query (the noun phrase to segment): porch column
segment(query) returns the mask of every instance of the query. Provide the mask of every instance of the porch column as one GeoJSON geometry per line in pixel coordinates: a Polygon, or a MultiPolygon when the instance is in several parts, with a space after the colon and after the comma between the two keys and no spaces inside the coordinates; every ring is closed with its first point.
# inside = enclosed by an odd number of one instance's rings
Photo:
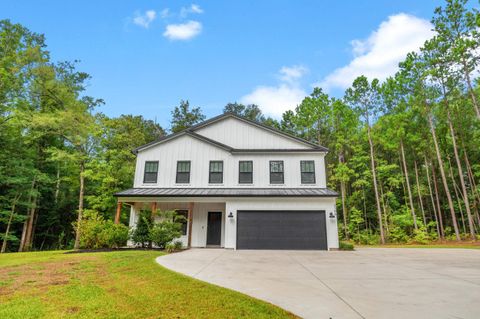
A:
{"type": "Polygon", "coordinates": [[[117,206],[114,222],[115,224],[119,224],[120,220],[120,217],[122,206],[123,203],[120,201],[117,202],[117,206]]]}
{"type": "Polygon", "coordinates": [[[151,205],[151,216],[154,217],[154,213],[156,212],[157,208],[157,202],[152,202],[151,205]]]}
{"type": "Polygon", "coordinates": [[[192,202],[190,202],[188,206],[188,248],[192,247],[191,246],[192,228],[193,213],[194,203],[192,202]]]}

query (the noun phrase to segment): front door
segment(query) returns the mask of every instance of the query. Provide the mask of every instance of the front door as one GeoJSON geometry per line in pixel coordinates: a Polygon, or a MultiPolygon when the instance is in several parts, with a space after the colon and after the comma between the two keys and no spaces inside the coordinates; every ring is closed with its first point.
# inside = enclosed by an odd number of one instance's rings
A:
{"type": "Polygon", "coordinates": [[[221,242],[221,227],[222,213],[220,212],[208,212],[207,234],[207,245],[216,245],[220,246],[221,242]]]}

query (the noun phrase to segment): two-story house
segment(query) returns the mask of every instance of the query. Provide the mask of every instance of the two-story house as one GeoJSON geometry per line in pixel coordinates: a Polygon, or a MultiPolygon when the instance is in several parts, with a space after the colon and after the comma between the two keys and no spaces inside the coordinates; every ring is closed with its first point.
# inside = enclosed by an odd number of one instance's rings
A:
{"type": "MultiPolygon", "coordinates": [[[[178,133],[170,135],[135,149],[137,157],[134,188],[117,193],[120,208],[123,203],[131,206],[130,226],[135,227],[140,210],[176,210],[187,217],[181,239],[186,247],[220,247],[238,249],[338,249],[337,222],[335,204],[337,194],[326,187],[325,156],[328,150],[323,147],[233,114],[227,113],[211,119],[178,133]]],[[[117,209],[117,222],[121,210],[117,209]]]]}

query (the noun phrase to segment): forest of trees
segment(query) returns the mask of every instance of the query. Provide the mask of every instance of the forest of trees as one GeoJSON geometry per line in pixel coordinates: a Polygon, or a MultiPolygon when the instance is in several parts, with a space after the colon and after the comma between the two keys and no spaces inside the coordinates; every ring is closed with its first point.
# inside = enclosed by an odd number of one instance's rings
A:
{"type": "MultiPolygon", "coordinates": [[[[480,229],[480,88],[477,78],[480,54],[480,14],[469,7],[466,0],[447,0],[444,7],[436,9],[432,21],[436,36],[426,42],[418,52],[408,54],[395,75],[383,81],[359,76],[342,97],[331,97],[318,87],[292,111],[288,111],[278,120],[265,116],[259,106],[228,103],[223,112],[232,112],[328,147],[330,151],[327,156],[329,187],[340,192],[337,208],[341,238],[364,244],[417,242],[422,243],[437,240],[476,240],[480,229]]],[[[166,130],[141,116],[127,115],[111,118],[100,112],[103,100],[84,95],[90,75],[76,70],[76,62],[52,62],[43,36],[3,19],[0,23],[0,156],[0,236],[2,252],[69,248],[78,247],[76,222],[94,214],[112,220],[116,204],[113,194],[132,185],[135,160],[132,149],[166,134],[166,130]]],[[[170,132],[177,132],[205,119],[200,107],[190,107],[189,101],[181,101],[171,112],[170,132]]],[[[122,212],[122,221],[126,223],[129,212],[122,212]]]]}

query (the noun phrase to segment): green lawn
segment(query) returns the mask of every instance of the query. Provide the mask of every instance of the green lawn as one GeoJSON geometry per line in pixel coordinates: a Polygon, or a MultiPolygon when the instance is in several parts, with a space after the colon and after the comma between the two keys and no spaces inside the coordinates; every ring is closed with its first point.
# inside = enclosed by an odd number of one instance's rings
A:
{"type": "Polygon", "coordinates": [[[272,305],[233,291],[202,282],[170,271],[156,264],[154,259],[162,253],[154,251],[129,251],[71,254],[56,251],[54,252],[20,253],[0,255],[0,318],[102,318],[296,318],[292,314],[272,305]]]}

